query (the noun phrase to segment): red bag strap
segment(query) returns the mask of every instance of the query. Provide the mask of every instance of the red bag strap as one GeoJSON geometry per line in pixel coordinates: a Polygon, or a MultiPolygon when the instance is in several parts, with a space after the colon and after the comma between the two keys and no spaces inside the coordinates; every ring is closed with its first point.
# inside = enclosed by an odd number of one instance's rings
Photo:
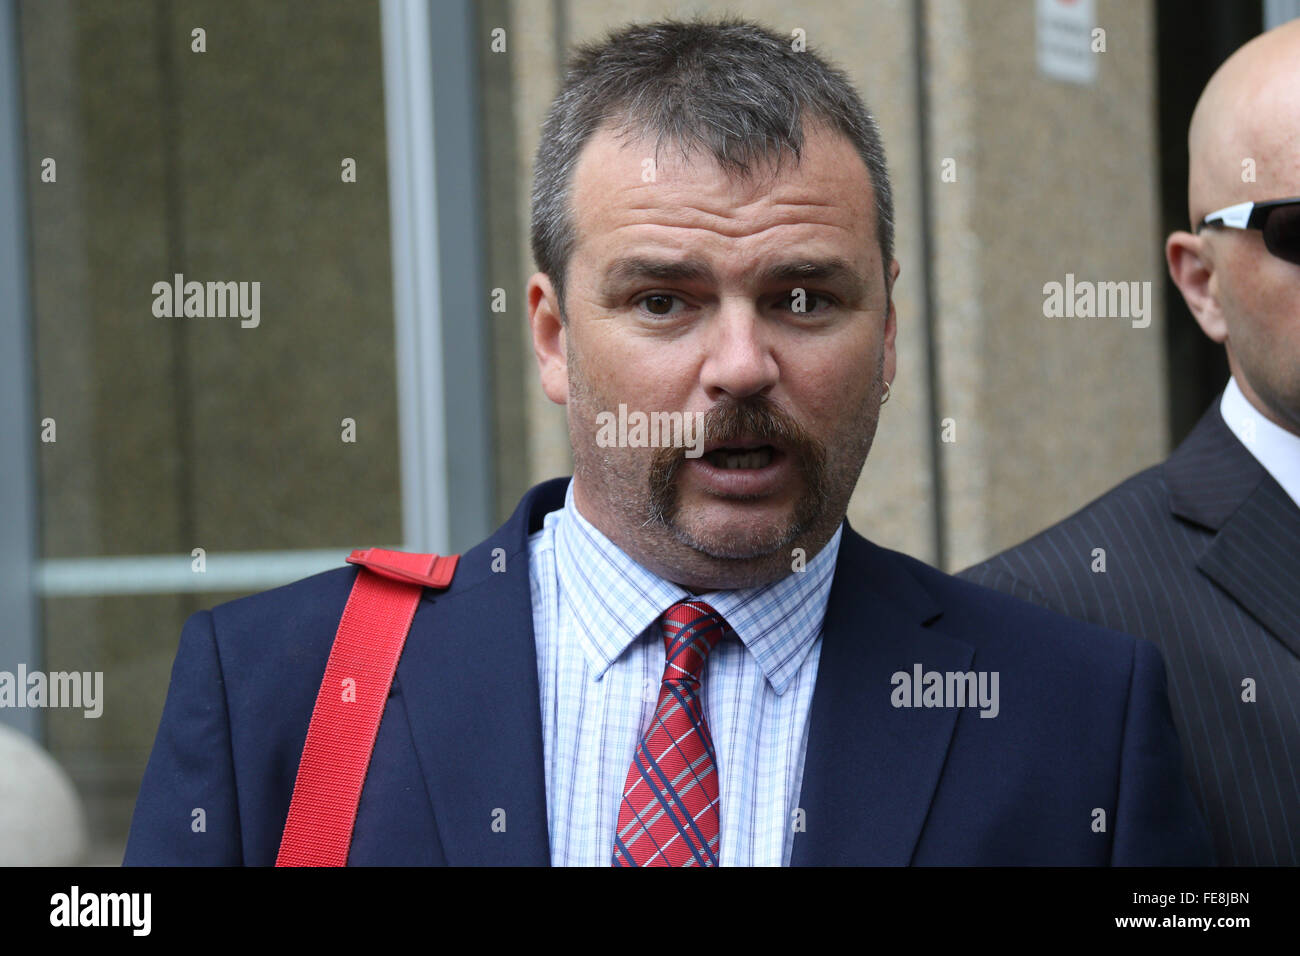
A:
{"type": "Polygon", "coordinates": [[[460,555],[413,554],[381,549],[355,550],[347,560],[361,566],[350,593],[329,656],[311,718],[275,866],[345,866],[359,800],[395,670],[424,587],[448,587],[460,555]]]}

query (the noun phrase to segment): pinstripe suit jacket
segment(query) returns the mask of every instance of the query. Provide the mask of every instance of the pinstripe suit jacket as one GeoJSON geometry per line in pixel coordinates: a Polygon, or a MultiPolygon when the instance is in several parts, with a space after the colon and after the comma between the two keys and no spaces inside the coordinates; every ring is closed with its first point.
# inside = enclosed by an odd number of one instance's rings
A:
{"type": "Polygon", "coordinates": [[[1300,509],[1223,422],[1217,399],[1191,433],[1166,462],[1137,474],[1070,517],[1025,542],[962,573],[962,577],[1086,621],[1155,641],[1166,658],[1173,714],[1182,743],[1185,772],[1212,831],[1219,863],[1241,865],[1300,865],[1300,509]],[[1105,572],[1093,571],[1099,547],[1105,551],[1105,572]]]}

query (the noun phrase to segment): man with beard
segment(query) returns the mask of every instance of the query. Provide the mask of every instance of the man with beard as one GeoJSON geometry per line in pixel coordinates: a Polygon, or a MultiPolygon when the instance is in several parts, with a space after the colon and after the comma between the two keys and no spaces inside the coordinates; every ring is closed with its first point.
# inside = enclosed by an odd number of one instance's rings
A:
{"type": "MultiPolygon", "coordinates": [[[[346,857],[349,864],[722,865],[857,864],[1198,864],[1210,861],[1208,843],[1182,776],[1158,652],[1150,644],[1087,626],[961,581],[864,540],[843,520],[895,373],[893,213],[885,161],[874,121],[842,74],[751,22],[635,25],[578,51],[541,133],[533,198],[534,274],[526,296],[544,393],[567,409],[575,475],[534,487],[499,532],[461,557],[453,581],[420,601],[379,726],[346,857]],[[702,456],[681,448],[605,447],[597,420],[623,405],[648,415],[705,415],[702,456]]],[[[281,845],[309,718],[353,571],[348,568],[195,615],[185,629],[159,736],[137,804],[127,863],[271,863],[281,845]],[[208,807],[204,839],[189,834],[193,806],[208,807]]]]}
{"type": "Polygon", "coordinates": [[[1223,393],[1169,459],[1126,480],[1060,523],[961,575],[1071,616],[1154,640],[1170,664],[1170,691],[1188,778],[1209,825],[1220,864],[1239,865],[1300,865],[1300,491],[1300,115],[1300,20],[1292,20],[1254,39],[1230,56],[1211,78],[1197,104],[1188,133],[1190,231],[1176,231],[1165,241],[1168,269],[1204,334],[1226,349],[1231,376],[1223,393]],[[1104,574],[1096,563],[1097,548],[1105,553],[1104,574]]]}

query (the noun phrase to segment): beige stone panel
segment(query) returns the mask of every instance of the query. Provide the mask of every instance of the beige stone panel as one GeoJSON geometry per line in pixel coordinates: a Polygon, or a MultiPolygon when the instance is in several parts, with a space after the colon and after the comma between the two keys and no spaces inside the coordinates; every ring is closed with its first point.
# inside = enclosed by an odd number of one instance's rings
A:
{"type": "Polygon", "coordinates": [[[979,188],[981,170],[976,143],[979,102],[973,48],[969,39],[970,5],[962,0],[936,0],[926,5],[930,155],[925,173],[931,177],[931,262],[939,375],[937,418],[932,427],[937,429],[946,508],[945,532],[951,569],[954,555],[983,546],[990,446],[979,403],[987,380],[980,359],[988,318],[981,304],[981,239],[975,225],[974,198],[979,188]]]}
{"type": "MultiPolygon", "coordinates": [[[[1095,86],[1080,86],[1039,76],[1035,60],[1033,6],[1011,0],[984,3],[953,36],[947,53],[957,58],[964,35],[974,109],[955,109],[943,87],[933,92],[937,117],[973,143],[965,184],[939,192],[954,208],[936,210],[936,218],[966,220],[958,235],[972,233],[976,274],[948,272],[949,248],[935,254],[940,297],[940,381],[945,403],[971,419],[965,431],[975,442],[945,447],[944,466],[949,485],[950,566],[958,569],[1017,542],[1073,511],[1129,474],[1161,458],[1167,449],[1161,289],[1163,272],[1157,203],[1154,95],[1153,12],[1150,3],[1099,2],[1098,19],[1107,32],[1095,86]],[[1066,281],[1067,273],[1091,282],[1148,282],[1150,327],[1134,328],[1129,318],[1045,318],[1044,284],[1066,281]],[[951,305],[974,300],[978,329],[971,325],[969,312],[949,312],[951,305]]],[[[955,13],[956,4],[936,3],[930,7],[936,30],[955,13]]]]}

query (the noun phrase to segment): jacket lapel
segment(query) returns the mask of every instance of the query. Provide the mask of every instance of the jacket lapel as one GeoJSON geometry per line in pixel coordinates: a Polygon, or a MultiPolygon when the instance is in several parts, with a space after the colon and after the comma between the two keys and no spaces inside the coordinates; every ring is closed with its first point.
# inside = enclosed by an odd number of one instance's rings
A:
{"type": "Polygon", "coordinates": [[[1197,567],[1293,653],[1300,657],[1300,509],[1223,422],[1216,401],[1164,467],[1174,514],[1217,533],[1197,562],[1197,567]]]}
{"type": "Polygon", "coordinates": [[[461,557],[452,586],[445,593],[427,590],[419,607],[397,671],[421,769],[428,790],[447,862],[451,865],[550,865],[550,854],[537,669],[528,560],[528,534],[540,527],[546,513],[562,506],[566,479],[558,479],[533,487],[500,530],[461,557]]]}
{"type": "Polygon", "coordinates": [[[804,812],[804,832],[796,832],[791,865],[905,865],[910,862],[938,782],[958,716],[958,708],[894,708],[892,674],[901,671],[911,675],[917,663],[926,671],[965,671],[975,655],[972,646],[926,629],[942,610],[904,566],[900,557],[861,538],[846,523],[823,627],[821,654],[811,709],[808,743],[799,806],[804,812]]]}
{"type": "Polygon", "coordinates": [[[1229,594],[1253,617],[1296,655],[1300,657],[1300,510],[1271,476],[1266,475],[1223,526],[1209,548],[1198,561],[1198,567],[1229,594]]]}

